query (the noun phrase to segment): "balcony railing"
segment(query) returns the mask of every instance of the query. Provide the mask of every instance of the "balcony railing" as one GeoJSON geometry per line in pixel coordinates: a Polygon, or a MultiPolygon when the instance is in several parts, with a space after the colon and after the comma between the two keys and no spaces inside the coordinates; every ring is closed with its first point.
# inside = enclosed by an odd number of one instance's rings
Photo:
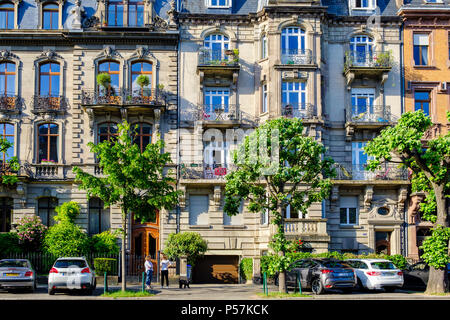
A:
{"type": "Polygon", "coordinates": [[[358,110],[359,106],[347,106],[346,111],[346,121],[354,123],[386,123],[393,122],[399,120],[391,112],[390,106],[382,105],[366,105],[366,111],[360,112],[362,110],[358,110]]]}
{"type": "Polygon", "coordinates": [[[425,140],[431,140],[436,138],[441,135],[442,127],[443,125],[439,123],[435,123],[428,129],[425,132],[422,139],[425,140]]]}
{"type": "Polygon", "coordinates": [[[285,219],[284,224],[284,231],[286,236],[309,235],[327,235],[326,228],[326,219],[285,219]]]}
{"type": "Polygon", "coordinates": [[[345,57],[345,62],[344,64],[346,69],[354,67],[375,68],[391,68],[393,64],[393,60],[392,55],[389,51],[381,52],[383,51],[373,52],[367,52],[347,51],[345,57]]]}
{"type": "Polygon", "coordinates": [[[19,96],[18,95],[10,94],[4,94],[0,95],[0,112],[18,112],[21,105],[20,101],[21,101],[19,96]]]}
{"type": "Polygon", "coordinates": [[[183,179],[204,179],[219,180],[223,180],[229,171],[235,168],[235,165],[231,164],[219,164],[191,163],[182,163],[180,166],[180,174],[183,179]]]}
{"type": "Polygon", "coordinates": [[[318,115],[317,114],[316,108],[313,104],[301,102],[297,102],[299,103],[282,103],[282,115],[286,117],[293,118],[294,118],[310,119],[318,115]]]}
{"type": "Polygon", "coordinates": [[[240,110],[238,105],[234,104],[215,104],[211,105],[199,105],[198,110],[197,116],[197,120],[208,121],[228,121],[232,120],[236,121],[240,121],[242,117],[240,110]]]}
{"type": "Polygon", "coordinates": [[[230,66],[235,67],[239,66],[239,57],[233,54],[227,54],[229,50],[209,50],[204,48],[199,51],[198,56],[198,66],[230,66]]]}
{"type": "Polygon", "coordinates": [[[339,180],[408,180],[408,172],[406,168],[398,168],[398,165],[393,163],[384,163],[379,170],[373,171],[366,170],[366,165],[357,165],[339,164],[335,164],[336,176],[334,179],[339,180]]]}
{"type": "Polygon", "coordinates": [[[36,112],[63,112],[67,108],[67,104],[66,99],[62,96],[35,95],[32,99],[33,101],[33,111],[36,112]]]}
{"type": "Polygon", "coordinates": [[[166,93],[162,90],[155,88],[150,89],[143,89],[145,90],[137,89],[131,90],[117,89],[113,92],[104,92],[101,90],[82,90],[82,104],[85,105],[156,105],[164,105],[166,100],[166,93]]]}
{"type": "Polygon", "coordinates": [[[281,64],[286,65],[307,65],[312,64],[314,63],[314,59],[312,53],[312,51],[308,49],[284,49],[282,50],[281,59],[281,64]]]}

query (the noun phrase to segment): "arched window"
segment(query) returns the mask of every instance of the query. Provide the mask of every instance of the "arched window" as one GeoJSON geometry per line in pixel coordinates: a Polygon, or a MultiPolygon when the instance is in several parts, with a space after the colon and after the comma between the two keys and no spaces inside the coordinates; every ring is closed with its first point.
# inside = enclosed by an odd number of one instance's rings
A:
{"type": "Polygon", "coordinates": [[[100,143],[104,141],[113,141],[118,135],[118,128],[116,123],[110,122],[105,122],[107,123],[103,123],[98,126],[98,143],[100,143]]]}
{"type": "Polygon", "coordinates": [[[306,49],[305,38],[305,31],[299,27],[287,27],[282,30],[281,39],[281,47],[283,55],[291,55],[304,54],[306,49]]]}
{"type": "Polygon", "coordinates": [[[150,124],[146,123],[138,123],[136,126],[135,132],[133,135],[133,139],[134,143],[138,145],[142,153],[145,150],[146,146],[151,143],[152,131],[152,127],[150,124]]]}
{"type": "Polygon", "coordinates": [[[229,49],[229,39],[227,36],[220,34],[214,34],[207,36],[204,41],[204,47],[207,51],[208,54],[209,52],[209,60],[223,60],[227,58],[225,54],[225,50],[229,49]]]}
{"type": "Polygon", "coordinates": [[[133,63],[131,69],[132,85],[132,89],[133,93],[139,93],[140,95],[147,96],[151,96],[152,80],[153,69],[151,63],[147,62],[138,61],[138,62],[133,63]],[[149,79],[149,83],[146,87],[141,88],[137,82],[137,78],[141,75],[146,75],[149,79]]]}
{"type": "Polygon", "coordinates": [[[59,97],[60,93],[60,67],[59,63],[53,62],[46,62],[39,65],[39,92],[40,96],[59,97]]]}
{"type": "Polygon", "coordinates": [[[363,65],[368,63],[372,61],[373,45],[373,40],[371,37],[364,35],[359,35],[351,38],[350,43],[350,53],[354,63],[363,65]]]}
{"type": "Polygon", "coordinates": [[[55,224],[55,222],[53,218],[57,215],[55,209],[58,204],[58,199],[53,197],[43,197],[38,200],[38,216],[40,217],[43,224],[49,227],[55,224]]]}
{"type": "Polygon", "coordinates": [[[102,94],[102,92],[108,95],[115,95],[119,93],[119,85],[120,69],[120,65],[118,62],[112,61],[104,61],[99,64],[98,72],[101,73],[106,73],[110,75],[111,81],[108,87],[106,93],[104,87],[100,86],[100,91],[102,94]]]}
{"type": "Polygon", "coordinates": [[[39,163],[46,162],[46,163],[51,162],[58,163],[58,147],[59,129],[57,124],[51,123],[46,123],[38,126],[38,159],[39,163]]]}
{"type": "Polygon", "coordinates": [[[59,28],[59,8],[58,4],[50,3],[43,6],[43,24],[42,22],[43,29],[50,30],[54,30],[59,28]]]}
{"type": "Polygon", "coordinates": [[[144,3],[140,1],[133,1],[128,3],[128,26],[137,27],[145,26],[144,25],[144,3]]]}
{"type": "Polygon", "coordinates": [[[90,198],[89,201],[89,234],[91,235],[101,233],[110,229],[110,213],[109,209],[104,209],[104,204],[102,200],[98,198],[90,198]]]}
{"type": "Polygon", "coordinates": [[[108,6],[108,26],[123,26],[124,24],[123,18],[124,14],[124,5],[122,1],[120,0],[116,1],[112,1],[110,0],[108,6]]]}
{"type": "Polygon", "coordinates": [[[16,74],[15,69],[15,64],[10,62],[3,62],[1,63],[0,64],[0,95],[2,96],[13,97],[15,94],[15,78],[16,74]]]}
{"type": "MultiPolygon", "coordinates": [[[[0,138],[9,142],[14,143],[14,125],[7,123],[0,123],[0,138]]],[[[0,159],[2,166],[6,165],[9,159],[10,160],[13,155],[14,146],[11,147],[6,150],[6,151],[1,153],[1,159],[0,159]]]]}
{"type": "Polygon", "coordinates": [[[14,29],[14,4],[7,2],[5,3],[0,4],[0,29],[14,29]]]}
{"type": "Polygon", "coordinates": [[[0,200],[0,232],[9,232],[11,229],[12,213],[13,203],[13,199],[8,197],[1,197],[0,200]]]}

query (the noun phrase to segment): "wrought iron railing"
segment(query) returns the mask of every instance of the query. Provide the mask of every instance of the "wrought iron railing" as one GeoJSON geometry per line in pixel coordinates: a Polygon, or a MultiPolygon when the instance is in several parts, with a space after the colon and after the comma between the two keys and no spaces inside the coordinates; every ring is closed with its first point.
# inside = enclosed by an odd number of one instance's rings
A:
{"type": "Polygon", "coordinates": [[[224,179],[227,174],[237,166],[230,164],[221,164],[191,163],[182,163],[180,166],[180,174],[183,179],[211,179],[220,180],[224,179]]]}
{"type": "Polygon", "coordinates": [[[10,94],[6,93],[8,94],[0,94],[0,112],[14,112],[18,111],[21,106],[21,100],[19,96],[14,94],[10,94]]]}
{"type": "Polygon", "coordinates": [[[398,164],[390,163],[386,163],[382,164],[380,169],[374,171],[370,171],[366,169],[366,165],[356,165],[342,164],[336,163],[335,165],[336,177],[333,179],[340,180],[408,180],[408,170],[405,168],[398,168],[398,164]]]}
{"type": "Polygon", "coordinates": [[[393,64],[393,60],[392,55],[390,51],[365,52],[351,51],[347,51],[345,55],[345,60],[344,62],[345,68],[357,67],[380,68],[391,68],[393,64]]]}
{"type": "Polygon", "coordinates": [[[308,49],[282,49],[281,58],[281,64],[286,65],[304,65],[313,64],[314,62],[314,58],[312,54],[312,51],[308,49]]]}
{"type": "Polygon", "coordinates": [[[317,116],[317,111],[315,105],[308,103],[302,102],[299,102],[295,103],[282,103],[282,115],[286,117],[308,119],[317,116]]]}
{"type": "MultiPolygon", "coordinates": [[[[201,48],[198,54],[198,66],[239,66],[239,57],[233,54],[234,53],[228,54],[228,50],[212,50],[201,48]]],[[[229,51],[233,52],[232,50],[229,51]]]]}
{"type": "Polygon", "coordinates": [[[137,89],[131,90],[117,89],[113,91],[93,90],[82,90],[82,104],[85,105],[152,105],[164,105],[166,100],[166,92],[157,88],[147,89],[137,89]]]}
{"type": "Polygon", "coordinates": [[[235,104],[205,104],[198,106],[197,120],[210,121],[223,121],[232,120],[239,121],[242,119],[242,115],[239,109],[239,105],[235,104]]]}
{"type": "Polygon", "coordinates": [[[351,105],[346,107],[346,121],[354,123],[386,123],[398,121],[398,117],[394,116],[391,112],[390,106],[382,105],[368,105],[365,107],[366,111],[357,110],[361,107],[351,105]]]}
{"type": "Polygon", "coordinates": [[[65,111],[67,107],[67,102],[64,96],[59,96],[39,95],[34,95],[32,98],[33,111],[38,112],[58,112],[65,111]]]}

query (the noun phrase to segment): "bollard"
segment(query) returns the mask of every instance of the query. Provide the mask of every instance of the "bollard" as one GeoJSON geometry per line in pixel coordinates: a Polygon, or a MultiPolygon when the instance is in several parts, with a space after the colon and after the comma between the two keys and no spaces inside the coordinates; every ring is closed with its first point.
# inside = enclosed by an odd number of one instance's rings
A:
{"type": "Polygon", "coordinates": [[[145,290],[145,272],[142,272],[142,292],[146,291],[145,290]]]}
{"type": "Polygon", "coordinates": [[[104,272],[104,293],[107,293],[108,291],[107,275],[107,272],[104,272]]]}
{"type": "Polygon", "coordinates": [[[297,272],[297,281],[299,289],[299,294],[302,294],[301,279],[301,275],[299,269],[297,272]]]}
{"type": "Polygon", "coordinates": [[[268,291],[267,280],[267,274],[265,271],[264,276],[264,282],[265,292],[263,292],[267,295],[268,295],[268,291]]]}
{"type": "Polygon", "coordinates": [[[265,273],[263,273],[263,292],[265,295],[266,291],[266,284],[265,273]]]}

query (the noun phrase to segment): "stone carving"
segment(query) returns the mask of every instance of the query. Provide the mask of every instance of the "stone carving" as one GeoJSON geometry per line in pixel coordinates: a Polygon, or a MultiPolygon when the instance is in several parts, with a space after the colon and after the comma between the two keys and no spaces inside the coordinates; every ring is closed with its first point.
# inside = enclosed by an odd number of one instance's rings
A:
{"type": "Polygon", "coordinates": [[[369,210],[371,206],[373,195],[373,186],[369,186],[371,185],[367,186],[366,186],[365,190],[364,201],[364,206],[365,210],[369,210]]]}
{"type": "Polygon", "coordinates": [[[75,9],[74,7],[71,11],[71,13],[73,17],[72,25],[72,29],[76,29],[80,30],[82,26],[82,17],[84,14],[84,10],[82,6],[81,5],[81,0],[77,0],[75,3],[75,9]]]}
{"type": "Polygon", "coordinates": [[[167,30],[169,26],[169,25],[166,20],[165,20],[158,16],[155,16],[154,20],[153,18],[153,22],[149,27],[151,31],[163,30],[167,30]]]}
{"type": "Polygon", "coordinates": [[[100,25],[100,19],[96,16],[91,16],[91,17],[84,19],[82,23],[83,28],[86,29],[92,28],[96,27],[100,25]]]}
{"type": "Polygon", "coordinates": [[[415,224],[419,222],[419,218],[420,204],[423,200],[425,198],[425,194],[424,193],[420,193],[416,192],[418,193],[412,193],[410,196],[410,201],[408,209],[408,223],[411,224],[415,224]]]}
{"type": "Polygon", "coordinates": [[[167,14],[169,18],[169,26],[175,26],[176,28],[176,14],[177,14],[175,6],[176,6],[175,0],[171,0],[170,3],[170,8],[167,12],[167,14]]]}
{"type": "Polygon", "coordinates": [[[221,187],[219,186],[215,186],[214,189],[214,204],[217,209],[220,207],[221,195],[221,187]]]}

